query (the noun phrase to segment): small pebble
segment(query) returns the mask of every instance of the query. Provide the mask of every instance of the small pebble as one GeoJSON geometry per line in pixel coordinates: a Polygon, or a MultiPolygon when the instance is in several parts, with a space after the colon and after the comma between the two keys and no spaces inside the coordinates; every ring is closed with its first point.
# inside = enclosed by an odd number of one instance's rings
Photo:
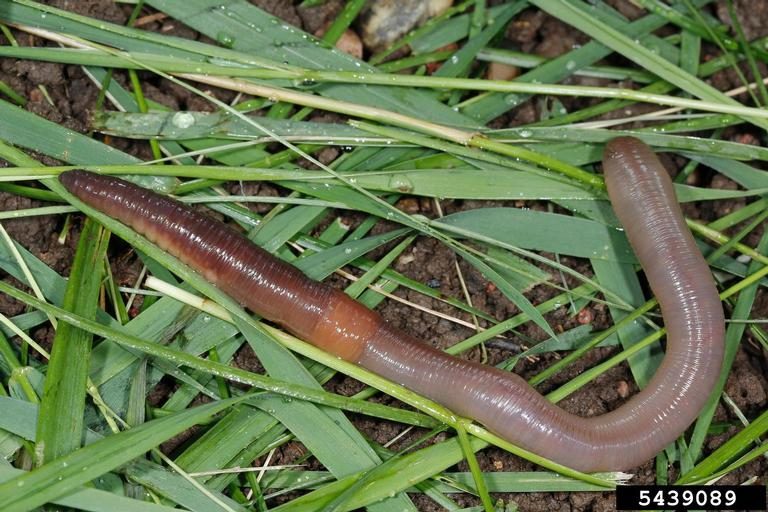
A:
{"type": "Polygon", "coordinates": [[[584,308],[578,312],[577,316],[577,320],[579,324],[583,325],[590,324],[593,320],[593,314],[590,308],[584,308]]]}
{"type": "MultiPolygon", "coordinates": [[[[363,45],[362,41],[357,33],[351,29],[347,29],[336,42],[335,47],[341,51],[350,55],[358,59],[362,59],[363,55],[363,45]]],[[[326,33],[331,21],[323,27],[317,30],[314,34],[316,37],[321,38],[326,33]]]]}
{"type": "Polygon", "coordinates": [[[497,80],[508,81],[512,80],[518,76],[520,71],[518,67],[497,62],[491,62],[486,72],[486,78],[490,80],[497,80]]]}
{"type": "Polygon", "coordinates": [[[377,0],[369,3],[360,16],[361,24],[360,34],[366,47],[375,52],[383,50],[418,25],[443,12],[452,5],[453,0],[377,0]]]}

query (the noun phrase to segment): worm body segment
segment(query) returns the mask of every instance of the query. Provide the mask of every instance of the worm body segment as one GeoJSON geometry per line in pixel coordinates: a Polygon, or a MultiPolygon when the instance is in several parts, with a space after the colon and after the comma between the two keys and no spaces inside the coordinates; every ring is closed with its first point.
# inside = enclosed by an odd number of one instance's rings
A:
{"type": "Polygon", "coordinates": [[[126,224],[203,275],[208,280],[257,314],[277,323],[304,340],[437,401],[457,413],[476,420],[510,442],[555,461],[586,472],[630,469],[654,456],[692,424],[707,399],[721,370],[724,338],[724,314],[709,269],[686,226],[675,197],[671,181],[655,154],[636,138],[619,138],[608,143],[603,161],[609,196],[659,302],[668,332],[666,356],[648,386],[615,411],[591,419],[572,415],[553,405],[517,375],[445,354],[386,323],[381,317],[334,288],[311,280],[293,267],[274,258],[232,228],[195,211],[174,200],[118,179],[77,170],[60,174],[61,183],[80,200],[126,224]]]}

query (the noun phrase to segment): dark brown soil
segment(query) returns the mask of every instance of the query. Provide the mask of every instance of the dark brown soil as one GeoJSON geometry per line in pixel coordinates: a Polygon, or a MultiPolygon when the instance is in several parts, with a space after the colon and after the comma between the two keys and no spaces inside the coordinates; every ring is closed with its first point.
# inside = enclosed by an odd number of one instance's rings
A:
{"type": "MultiPolygon", "coordinates": [[[[0,58],[0,79],[28,99],[27,110],[80,132],[87,132],[98,92],[78,67],[0,58]],[[53,104],[40,92],[40,86],[45,85],[53,104]]],[[[473,304],[500,320],[516,313],[516,308],[471,267],[460,261],[458,274],[455,254],[432,239],[420,238],[395,265],[396,269],[412,278],[439,288],[446,295],[463,298],[460,279],[464,279],[473,304]]],[[[586,36],[533,8],[518,16],[507,31],[508,44],[538,55],[555,56],[589,40],[586,36]]],[[[766,408],[766,355],[748,333],[741,346],[725,391],[749,419],[756,416],[766,408]]],[[[66,274],[73,254],[74,236],[62,245],[57,241],[60,217],[38,217],[3,223],[10,235],[57,271],[66,274]]],[[[636,388],[626,367],[615,368],[561,403],[566,410],[585,416],[597,415],[620,406],[636,388]]],[[[394,301],[387,301],[378,310],[388,321],[441,347],[449,346],[472,334],[470,330],[394,301]]],[[[524,511],[592,511],[613,510],[612,493],[529,493],[496,496],[506,501],[513,500],[524,511]]],[[[340,10],[340,0],[331,0],[321,7],[300,10],[293,3],[276,0],[256,0],[256,4],[313,34],[340,10]]],[[[149,77],[143,85],[147,96],[172,108],[210,110],[211,106],[177,87],[149,77]]],[[[131,8],[106,0],[56,0],[48,4],[121,24],[126,21],[131,8]]],[[[750,39],[768,33],[768,1],[735,0],[740,19],[750,39]]],[[[565,310],[556,311],[546,318],[557,329],[567,329],[590,317],[595,330],[609,326],[607,313],[601,305],[593,305],[578,318],[570,318],[565,310]]],[[[483,470],[535,470],[534,466],[498,449],[488,449],[477,456],[483,470]]],[[[598,349],[546,383],[540,391],[551,390],[612,353],[612,349],[598,349]]],[[[746,200],[708,203],[706,207],[686,206],[686,215],[706,222],[742,206],[746,200]]],[[[119,243],[113,257],[115,275],[120,282],[131,282],[136,276],[137,260],[119,243]]],[[[399,426],[356,417],[356,424],[373,440],[385,443],[401,431],[399,426]]],[[[495,121],[493,126],[513,126],[537,119],[538,104],[530,102],[495,121]]],[[[142,28],[196,39],[201,36],[173,19],[159,19],[142,28]]],[[[740,483],[754,475],[764,480],[768,463],[756,461],[726,477],[721,483],[740,483]]],[[[414,303],[467,320],[473,320],[442,303],[402,290],[398,295],[414,303]]],[[[436,216],[433,202],[421,199],[404,199],[399,206],[412,213],[436,216]]],[[[692,177],[698,185],[725,188],[736,187],[731,181],[703,170],[692,177]]],[[[0,192],[0,211],[33,207],[37,202],[0,192]]],[[[114,139],[110,143],[141,158],[150,158],[148,144],[114,139]]],[[[538,361],[525,361],[515,371],[529,377],[555,361],[549,355],[538,361]]],[[[728,70],[713,77],[710,83],[723,90],[741,85],[736,74],[728,70]]],[[[746,127],[728,128],[722,137],[727,140],[762,140],[746,127]]],[[[474,201],[442,201],[441,207],[444,213],[485,206],[474,201]]],[[[337,377],[329,385],[337,391],[349,395],[360,389],[359,383],[337,377]]],[[[545,339],[543,331],[529,324],[522,329],[516,343],[545,339]]],[[[655,473],[651,462],[635,470],[634,483],[652,483],[655,473]]],[[[768,318],[768,296],[761,287],[752,318],[768,318]]],[[[293,445],[286,447],[271,463],[292,462],[302,450],[293,445]]],[[[0,313],[15,315],[24,308],[0,294],[0,313]]],[[[535,305],[551,297],[554,291],[542,286],[527,294],[535,305]]],[[[628,1],[611,1],[628,17],[637,17],[641,11],[628,1]]],[[[237,364],[250,369],[258,368],[256,359],[245,350],[237,356],[237,364]]],[[[486,355],[492,364],[510,356],[508,349],[491,347],[486,355]]],[[[725,2],[719,1],[707,11],[725,22],[729,20],[725,2]]],[[[736,428],[711,438],[705,448],[712,451],[729,438],[736,428]]],[[[420,510],[429,511],[440,509],[423,496],[413,496],[420,510]]],[[[562,262],[590,275],[588,262],[567,258],[562,262]]],[[[720,405],[716,421],[735,421],[734,415],[720,405]]],[[[42,41],[23,34],[16,34],[22,45],[39,45],[42,41]]],[[[456,499],[463,506],[478,505],[477,499],[467,495],[456,499]]],[[[759,228],[744,241],[754,247],[763,230],[759,228]]],[[[685,162],[681,159],[667,159],[668,167],[680,169],[685,162]]],[[[563,99],[570,109],[589,101],[563,99]]],[[[717,48],[704,46],[705,58],[717,55],[717,48]]],[[[477,349],[465,356],[480,360],[484,355],[477,349]]],[[[262,191],[271,195],[281,191],[266,184],[262,191]]],[[[415,438],[411,435],[392,448],[397,449],[415,438]]],[[[217,91],[220,99],[231,97],[231,92],[217,91]]],[[[35,335],[46,339],[50,333],[43,329],[35,335]]],[[[118,81],[126,78],[117,72],[118,81]]],[[[456,469],[467,470],[465,463],[456,469]]]]}

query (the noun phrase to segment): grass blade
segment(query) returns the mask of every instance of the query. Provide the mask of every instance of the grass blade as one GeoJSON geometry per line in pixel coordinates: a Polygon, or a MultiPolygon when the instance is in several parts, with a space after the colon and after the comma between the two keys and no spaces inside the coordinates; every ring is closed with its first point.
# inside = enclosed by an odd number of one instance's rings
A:
{"type": "MultiPolygon", "coordinates": [[[[48,368],[38,421],[37,434],[38,445],[43,447],[38,464],[49,462],[80,448],[83,437],[83,430],[86,390],[92,340],[91,334],[65,323],[57,328],[48,368]]],[[[109,238],[108,234],[95,222],[87,220],[81,235],[65,294],[63,307],[86,318],[93,319],[96,315],[103,265],[109,238]]]]}
{"type": "Polygon", "coordinates": [[[164,418],[151,421],[140,426],[100,440],[29,472],[16,477],[0,485],[0,509],[6,512],[25,512],[61,496],[153,448],[165,440],[247,398],[242,397],[199,406],[164,418]]]}

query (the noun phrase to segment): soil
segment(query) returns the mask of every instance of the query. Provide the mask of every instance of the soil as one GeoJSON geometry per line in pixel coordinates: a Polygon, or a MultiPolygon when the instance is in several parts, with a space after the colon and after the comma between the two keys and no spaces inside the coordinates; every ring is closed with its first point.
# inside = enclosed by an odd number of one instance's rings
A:
{"type": "MultiPolygon", "coordinates": [[[[0,79],[28,99],[27,110],[80,132],[87,132],[98,92],[79,67],[0,58],[0,79]],[[52,103],[39,91],[44,84],[52,103]]],[[[397,270],[414,279],[437,288],[446,295],[462,298],[461,278],[465,281],[472,304],[500,320],[516,313],[516,308],[475,270],[463,262],[458,262],[452,252],[431,239],[421,238],[394,264],[397,270]]],[[[507,31],[505,45],[548,57],[556,56],[589,39],[585,35],[533,8],[519,15],[507,31]]],[[[725,390],[748,419],[755,417],[766,408],[766,354],[746,331],[725,390]]],[[[68,237],[63,244],[58,241],[61,217],[39,217],[2,223],[12,237],[60,273],[67,274],[77,236],[68,237]]],[[[597,415],[620,406],[636,389],[625,365],[611,370],[561,403],[567,411],[586,416],[597,415]]],[[[440,347],[450,346],[472,334],[469,329],[389,300],[377,309],[388,321],[440,347]]],[[[613,510],[612,493],[521,493],[494,497],[516,503],[523,511],[556,510],[590,511],[613,510]]],[[[290,2],[263,0],[254,3],[312,34],[339,13],[341,1],[331,0],[319,7],[304,10],[290,2]]],[[[143,84],[145,95],[174,109],[212,110],[210,106],[179,88],[147,76],[143,84]]],[[[118,23],[125,23],[132,7],[107,0],[61,0],[47,2],[61,8],[118,23]]],[[[735,1],[739,16],[749,39],[768,34],[768,2],[735,1]]],[[[607,311],[600,305],[592,305],[577,317],[569,317],[565,310],[557,310],[546,318],[557,329],[568,329],[586,320],[598,330],[609,326],[607,311]]],[[[477,455],[483,470],[521,471],[538,469],[531,464],[493,447],[477,455]]],[[[613,353],[613,349],[597,349],[540,387],[543,392],[554,388],[613,353]]],[[[137,274],[138,262],[126,246],[118,243],[112,257],[114,274],[120,282],[131,283],[137,274]]],[[[744,205],[746,199],[686,206],[686,215],[706,222],[744,205]]],[[[400,426],[354,417],[359,428],[374,441],[385,443],[400,433],[400,426]]],[[[530,102],[494,121],[493,127],[520,125],[537,118],[540,104],[530,102]]],[[[396,294],[416,304],[469,321],[473,320],[441,302],[408,291],[400,291],[396,294]]],[[[160,18],[141,27],[199,40],[204,38],[175,20],[160,18]]],[[[765,479],[768,463],[758,460],[725,477],[720,484],[738,484],[755,475],[765,479]]],[[[690,178],[696,185],[733,189],[736,184],[703,168],[690,178]]],[[[495,363],[511,355],[506,344],[490,345],[486,354],[477,349],[464,357],[495,363]]],[[[398,204],[404,210],[433,217],[437,214],[433,201],[409,198],[398,204]]],[[[37,206],[42,203],[0,192],[0,210],[13,210],[37,206]]],[[[151,156],[145,142],[111,139],[111,144],[142,159],[151,156]]],[[[553,363],[556,359],[550,355],[535,361],[523,361],[515,370],[527,378],[553,363]]],[[[753,141],[764,140],[746,126],[738,126],[724,131],[723,140],[753,141]]],[[[731,69],[715,76],[709,81],[722,91],[741,85],[731,69]]],[[[524,344],[547,337],[539,328],[526,325],[511,342],[524,344]]],[[[496,204],[446,200],[439,204],[444,213],[496,204]]],[[[653,483],[655,469],[650,462],[634,470],[631,483],[653,483]]],[[[328,388],[349,395],[360,389],[360,384],[343,377],[331,381],[328,388]]],[[[768,318],[768,293],[761,287],[751,318],[768,318]]],[[[297,445],[286,446],[271,463],[291,463],[303,452],[297,445]]],[[[730,22],[725,2],[718,1],[705,11],[726,23],[730,22]]],[[[0,295],[0,312],[11,316],[22,311],[24,307],[0,295]]],[[[714,451],[738,429],[732,428],[720,435],[710,437],[705,449],[714,451]]],[[[555,292],[544,286],[527,293],[535,305],[551,297],[555,292]]],[[[258,369],[258,362],[246,349],[237,356],[236,363],[248,369],[258,369]]],[[[612,1],[624,15],[634,18],[642,12],[629,1],[612,1]]],[[[561,262],[591,276],[588,262],[566,257],[561,262]]],[[[412,496],[420,510],[431,511],[441,509],[422,495],[412,496]]],[[[720,405],[715,421],[739,423],[732,412],[720,405]]],[[[21,45],[41,45],[40,40],[21,33],[15,33],[21,45]]],[[[686,163],[681,158],[668,158],[665,163],[674,173],[686,163]]],[[[479,505],[477,498],[465,495],[455,498],[461,506],[479,505]]],[[[45,327],[32,335],[50,345],[51,331],[45,327]]],[[[562,99],[567,108],[574,109],[592,101],[562,99]]],[[[763,231],[757,228],[744,242],[754,247],[763,231]]],[[[719,53],[715,47],[704,45],[704,60],[719,53]]],[[[259,191],[271,195],[283,192],[266,184],[259,191]]],[[[405,446],[415,438],[415,434],[402,439],[393,449],[405,446]]],[[[648,107],[638,107],[618,115],[628,116],[648,107]]],[[[570,83],[594,84],[596,79],[574,80],[570,83]]],[[[232,96],[228,91],[216,91],[221,100],[232,96]]],[[[152,394],[153,401],[162,399],[161,388],[152,394]]],[[[323,160],[335,158],[336,152],[330,151],[323,160]]],[[[465,463],[453,469],[467,471],[465,463]]],[[[121,73],[115,73],[118,80],[125,81],[121,73]]],[[[619,58],[608,62],[621,63],[619,58]]],[[[526,204],[535,208],[544,205],[526,204]]],[[[56,163],[42,158],[48,164],[56,163]]]]}

